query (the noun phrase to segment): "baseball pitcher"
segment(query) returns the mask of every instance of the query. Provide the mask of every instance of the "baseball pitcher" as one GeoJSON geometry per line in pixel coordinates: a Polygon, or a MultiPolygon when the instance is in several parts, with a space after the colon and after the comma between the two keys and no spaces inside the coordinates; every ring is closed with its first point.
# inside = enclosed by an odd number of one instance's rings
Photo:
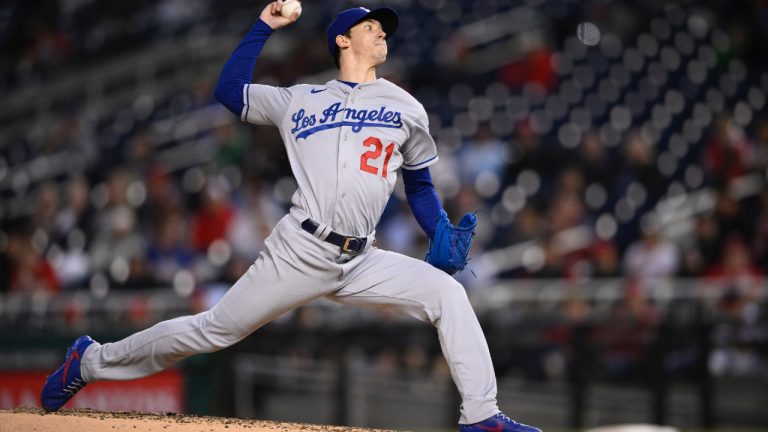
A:
{"type": "Polygon", "coordinates": [[[50,412],[60,408],[90,381],[134,379],[156,373],[191,355],[216,351],[233,345],[278,316],[323,296],[344,304],[391,309],[431,323],[438,329],[440,345],[462,399],[460,431],[499,431],[536,432],[540,429],[512,421],[498,410],[496,398],[496,381],[487,343],[464,289],[451,275],[465,267],[477,219],[471,214],[465,215],[457,227],[450,223],[432,184],[428,167],[438,161],[435,143],[429,133],[426,113],[422,105],[404,90],[377,75],[376,70],[387,59],[387,39],[397,30],[399,19],[395,11],[386,7],[370,10],[360,7],[340,12],[327,29],[328,50],[339,70],[338,79],[316,85],[298,85],[286,88],[250,83],[258,55],[273,32],[297,20],[301,9],[283,17],[283,0],[267,4],[259,19],[232,54],[223,69],[215,93],[219,101],[245,122],[279,128],[298,187],[292,199],[292,207],[271,232],[259,257],[213,308],[200,314],[165,321],[117,342],[100,344],[85,335],[77,339],[67,353],[66,362],[45,381],[41,397],[43,407],[50,412]],[[373,243],[376,226],[395,185],[398,173],[402,173],[409,206],[430,240],[426,261],[377,248],[373,243]]]}

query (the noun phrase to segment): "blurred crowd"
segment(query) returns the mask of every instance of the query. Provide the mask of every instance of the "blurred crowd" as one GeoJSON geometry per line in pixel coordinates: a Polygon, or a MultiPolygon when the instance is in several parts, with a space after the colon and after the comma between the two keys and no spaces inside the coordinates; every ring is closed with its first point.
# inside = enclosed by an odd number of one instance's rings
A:
{"type": "Polygon", "coordinates": [[[13,1],[4,2],[0,9],[0,43],[2,47],[2,66],[0,70],[0,89],[6,92],[20,85],[32,85],[35,81],[56,79],[61,73],[76,70],[84,65],[97,63],[150,43],[162,38],[178,34],[207,14],[211,6],[207,0],[184,0],[142,1],[121,3],[93,0],[51,0],[13,1]]]}
{"type": "MultiPolygon", "coordinates": [[[[427,107],[442,161],[432,169],[436,184],[451,216],[479,210],[481,219],[474,255],[530,241],[539,242],[538,258],[502,268],[499,277],[628,277],[641,279],[674,276],[728,277],[737,280],[756,278],[768,270],[768,193],[763,191],[768,160],[768,117],[763,114],[768,75],[748,64],[730,95],[722,80],[710,80],[717,93],[681,95],[657,88],[636,123],[620,127],[617,113],[607,104],[600,86],[594,85],[599,104],[590,104],[589,84],[598,80],[621,81],[613,66],[596,66],[594,75],[581,81],[578,63],[613,62],[607,36],[600,59],[566,36],[564,42],[550,35],[492,73],[472,74],[459,67],[468,42],[460,42],[462,17],[445,18],[445,35],[455,46],[456,64],[438,79],[426,84],[420,64],[411,73],[396,68],[387,76],[414,92],[427,107]],[[689,196],[702,189],[712,191],[713,206],[692,212],[684,235],[670,235],[656,211],[659,201],[689,196]],[[695,122],[705,118],[691,140],[685,121],[672,119],[654,131],[641,122],[645,116],[655,123],[659,106],[673,112],[680,103],[695,122]],[[560,107],[556,104],[569,97],[569,75],[577,76],[588,117],[578,103],[560,107]],[[584,226],[590,234],[579,242],[565,242],[561,233],[584,226]],[[758,175],[751,194],[737,189],[752,174],[758,175]],[[698,113],[697,97],[712,107],[698,113]],[[603,118],[619,136],[599,122],[603,118]]],[[[265,237],[286,209],[293,185],[278,134],[267,128],[247,128],[231,118],[204,132],[216,148],[212,158],[187,169],[173,171],[158,160],[155,127],[160,115],[133,122],[109,152],[100,153],[96,127],[87,125],[82,106],[60,111],[36,135],[3,143],[3,174],[41,154],[70,149],[89,162],[81,169],[21,188],[32,200],[27,216],[1,219],[2,286],[5,291],[86,289],[104,281],[114,288],[166,287],[191,278],[196,286],[232,282],[259,253],[265,237]]],[[[203,1],[168,0],[155,4],[116,5],[95,1],[12,2],[4,6],[4,55],[13,59],[4,82],[30,86],[53,77],[54,70],[80,67],[187,29],[212,7],[203,1]],[[46,11],[41,15],[30,13],[37,5],[46,11]]],[[[383,216],[378,234],[379,245],[415,256],[423,255],[425,240],[398,191],[383,216]]],[[[166,117],[217,105],[210,95],[214,77],[202,77],[154,108],[167,104],[166,117]]],[[[738,76],[727,60],[740,53],[749,56],[748,38],[735,31],[732,18],[713,23],[731,27],[731,33],[711,33],[716,54],[727,59],[715,66],[738,76]]],[[[630,89],[623,102],[632,110],[632,95],[643,92],[643,77],[630,75],[618,89],[630,89]]],[[[627,52],[647,51],[641,43],[631,49],[633,36],[645,30],[637,27],[627,38],[625,56],[615,56],[620,66],[633,71],[627,52]]],[[[696,29],[691,20],[676,22],[675,10],[660,8],[669,28],[696,29]]],[[[284,77],[285,62],[266,63],[260,73],[268,77],[284,77]]],[[[320,67],[289,63],[294,75],[315,73],[320,67]]],[[[620,16],[622,8],[606,11],[597,6],[593,10],[608,17],[620,16]]],[[[394,63],[398,65],[409,50],[394,48],[394,63]]],[[[663,44],[666,32],[660,24],[651,34],[663,44]]],[[[425,13],[429,11],[423,4],[400,3],[425,13]]],[[[498,13],[504,13],[502,2],[493,2],[498,13]]],[[[698,15],[714,21],[707,10],[698,15]]],[[[643,9],[637,18],[653,12],[643,9]]]]}

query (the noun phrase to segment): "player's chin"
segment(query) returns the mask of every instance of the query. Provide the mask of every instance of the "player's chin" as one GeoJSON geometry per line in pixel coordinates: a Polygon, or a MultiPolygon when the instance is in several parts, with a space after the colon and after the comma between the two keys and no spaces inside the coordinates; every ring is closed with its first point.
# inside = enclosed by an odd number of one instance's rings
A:
{"type": "Polygon", "coordinates": [[[386,46],[382,49],[379,49],[375,51],[375,56],[377,60],[378,60],[382,63],[386,60],[388,53],[386,46]]]}
{"type": "Polygon", "coordinates": [[[376,64],[379,64],[385,61],[387,57],[387,52],[385,51],[379,51],[377,50],[372,52],[367,56],[370,61],[376,64]]]}

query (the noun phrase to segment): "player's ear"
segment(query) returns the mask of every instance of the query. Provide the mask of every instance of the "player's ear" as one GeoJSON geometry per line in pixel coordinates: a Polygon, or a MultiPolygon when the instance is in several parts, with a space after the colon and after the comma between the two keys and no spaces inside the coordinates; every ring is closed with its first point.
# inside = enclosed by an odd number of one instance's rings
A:
{"type": "Polygon", "coordinates": [[[344,35],[337,35],[335,41],[337,45],[340,48],[345,48],[349,46],[349,42],[348,38],[344,35]]]}

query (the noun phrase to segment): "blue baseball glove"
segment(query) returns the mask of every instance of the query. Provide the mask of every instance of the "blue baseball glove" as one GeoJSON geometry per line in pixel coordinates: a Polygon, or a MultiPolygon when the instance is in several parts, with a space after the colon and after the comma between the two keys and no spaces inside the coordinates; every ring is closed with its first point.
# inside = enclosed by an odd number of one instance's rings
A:
{"type": "Polygon", "coordinates": [[[452,225],[445,211],[441,210],[438,216],[434,237],[430,240],[429,246],[425,260],[430,264],[452,275],[466,267],[475,231],[477,220],[475,213],[468,213],[463,217],[458,226],[452,225]]]}

